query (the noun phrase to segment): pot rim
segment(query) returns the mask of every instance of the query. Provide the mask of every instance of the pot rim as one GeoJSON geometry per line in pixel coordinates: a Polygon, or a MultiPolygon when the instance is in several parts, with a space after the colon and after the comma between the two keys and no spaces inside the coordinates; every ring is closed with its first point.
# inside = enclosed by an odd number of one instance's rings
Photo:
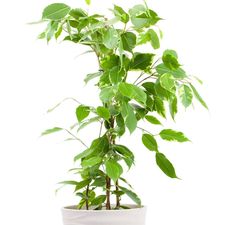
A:
{"type": "Polygon", "coordinates": [[[107,209],[101,210],[95,210],[89,209],[91,210],[81,209],[76,209],[72,207],[76,207],[76,205],[74,205],[62,207],[62,211],[66,211],[83,212],[92,212],[96,213],[107,212],[124,212],[131,211],[142,210],[146,210],[147,207],[145,205],[137,206],[139,205],[129,204],[124,204],[124,205],[129,207],[133,207],[134,208],[126,209],[122,209],[114,210],[116,209],[106,210],[107,209]]]}

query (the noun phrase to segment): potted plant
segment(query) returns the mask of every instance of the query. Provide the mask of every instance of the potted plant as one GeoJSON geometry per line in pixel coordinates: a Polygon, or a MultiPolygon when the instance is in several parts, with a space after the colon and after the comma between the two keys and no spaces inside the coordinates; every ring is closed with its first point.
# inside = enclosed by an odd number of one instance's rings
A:
{"type": "MultiPolygon", "coordinates": [[[[190,140],[182,132],[163,128],[159,118],[167,119],[168,110],[173,120],[177,114],[178,102],[182,103],[185,108],[189,107],[192,103],[193,98],[197,99],[206,109],[207,106],[192,83],[200,80],[187,74],[181,67],[176,51],[167,49],[160,56],[158,51],[162,34],[157,24],[161,19],[156,12],[148,7],[144,0],[144,4],[137,5],[127,11],[115,4],[112,11],[114,17],[110,19],[103,15],[95,14],[90,15],[84,10],[80,8],[73,9],[68,5],[61,3],[55,3],[48,6],[43,10],[42,20],[48,23],[44,32],[39,35],[39,39],[46,39],[48,43],[52,38],[68,41],[86,46],[96,55],[100,66],[95,73],[89,74],[84,78],[86,83],[93,79],[97,81],[96,86],[100,91],[99,97],[101,106],[95,107],[78,103],[75,113],[77,121],[69,130],[58,127],[47,130],[41,134],[45,135],[64,130],[81,143],[84,149],[75,156],[74,161],[80,166],[71,170],[76,173],[77,179],[61,182],[60,184],[74,186],[74,194],[82,199],[76,206],[64,207],[62,211],[65,225],[85,224],[94,225],[144,225],[146,208],[141,203],[140,199],[124,176],[124,171],[132,168],[135,160],[135,152],[131,151],[126,145],[121,144],[120,139],[127,132],[132,133],[137,129],[143,130],[142,141],[145,148],[149,150],[146,154],[152,154],[156,159],[157,166],[170,178],[178,178],[173,165],[159,149],[157,139],[162,139],[168,141],[186,142],[190,140]],[[92,123],[96,123],[100,128],[96,138],[88,147],[79,137],[79,131],[92,123]],[[142,121],[156,126],[159,131],[157,135],[138,125],[142,121]],[[146,52],[140,52],[135,50],[138,45],[151,45],[153,50],[146,52]],[[134,201],[134,205],[126,205],[121,200],[124,194],[134,201]]],[[[89,0],[85,1],[90,4],[89,0]]]]}

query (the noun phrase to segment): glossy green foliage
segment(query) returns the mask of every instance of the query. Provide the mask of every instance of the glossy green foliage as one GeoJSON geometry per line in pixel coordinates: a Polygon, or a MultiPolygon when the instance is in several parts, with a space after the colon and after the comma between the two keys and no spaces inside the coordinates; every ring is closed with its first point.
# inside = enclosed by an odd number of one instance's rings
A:
{"type": "Polygon", "coordinates": [[[142,141],[146,148],[147,148],[152,151],[158,151],[158,146],[156,141],[154,137],[152,136],[154,135],[147,134],[143,134],[142,139],[142,141]]]}
{"type": "Polygon", "coordinates": [[[43,19],[54,20],[59,20],[65,18],[65,16],[67,16],[71,9],[68,5],[61,3],[55,3],[50,5],[44,9],[42,17],[43,19]]]}
{"type": "MultiPolygon", "coordinates": [[[[111,194],[116,196],[116,209],[123,207],[118,201],[122,195],[126,195],[138,205],[141,205],[141,200],[123,176],[135,163],[135,153],[139,151],[141,147],[130,149],[124,145],[117,143],[117,137],[121,137],[127,133],[131,134],[138,130],[143,131],[142,138],[143,147],[149,150],[145,154],[152,154],[160,170],[170,178],[177,178],[174,166],[160,150],[160,144],[162,140],[166,141],[185,142],[190,141],[182,132],[163,128],[166,119],[177,120],[177,114],[180,110],[180,104],[185,108],[189,108],[195,99],[206,108],[207,106],[193,83],[195,79],[182,68],[182,63],[176,51],[168,49],[159,54],[160,42],[162,34],[158,27],[160,19],[157,13],[145,4],[135,6],[130,9],[125,9],[115,4],[111,10],[113,16],[108,19],[105,15],[91,14],[80,8],[73,9],[68,5],[61,3],[57,3],[47,6],[43,11],[41,19],[48,23],[44,31],[39,35],[39,39],[44,39],[48,42],[53,39],[67,41],[88,47],[86,53],[92,52],[96,56],[100,67],[85,76],[84,83],[95,82],[95,86],[98,90],[99,106],[88,106],[73,99],[76,103],[75,116],[75,124],[69,129],[57,127],[43,131],[42,136],[61,131],[67,132],[70,137],[65,140],[78,140],[82,146],[73,161],[79,166],[71,170],[78,178],[74,181],[65,181],[60,184],[74,186],[76,196],[81,198],[77,208],[88,208],[101,209],[106,204],[107,209],[108,200],[111,194]],[[81,131],[92,124],[96,124],[98,135],[88,146],[80,138],[81,131]],[[140,50],[146,43],[153,49],[147,52],[140,50]],[[148,125],[149,129],[143,126],[148,125]]],[[[48,111],[52,111],[60,105],[63,101],[48,111]]],[[[91,0],[85,0],[86,4],[91,5],[91,0]]],[[[87,134],[87,139],[92,135],[87,134]]]]}

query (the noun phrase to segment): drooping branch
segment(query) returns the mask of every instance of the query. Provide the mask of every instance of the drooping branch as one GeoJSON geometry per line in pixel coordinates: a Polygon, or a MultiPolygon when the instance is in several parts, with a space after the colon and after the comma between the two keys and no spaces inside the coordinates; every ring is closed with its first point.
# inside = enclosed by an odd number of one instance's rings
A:
{"type": "Polygon", "coordinates": [[[63,129],[67,132],[78,141],[87,148],[89,147],[80,139],[70,132],[69,130],[65,129],[63,129]]]}

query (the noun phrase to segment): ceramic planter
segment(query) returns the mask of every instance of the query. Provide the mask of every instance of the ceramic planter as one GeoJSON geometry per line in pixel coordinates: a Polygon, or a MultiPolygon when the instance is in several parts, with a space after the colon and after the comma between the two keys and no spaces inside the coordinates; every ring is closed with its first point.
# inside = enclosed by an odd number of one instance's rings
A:
{"type": "Polygon", "coordinates": [[[73,206],[65,207],[62,209],[63,223],[65,225],[145,225],[145,221],[146,207],[139,207],[132,205],[127,205],[132,209],[110,210],[78,210],[73,206]]]}

